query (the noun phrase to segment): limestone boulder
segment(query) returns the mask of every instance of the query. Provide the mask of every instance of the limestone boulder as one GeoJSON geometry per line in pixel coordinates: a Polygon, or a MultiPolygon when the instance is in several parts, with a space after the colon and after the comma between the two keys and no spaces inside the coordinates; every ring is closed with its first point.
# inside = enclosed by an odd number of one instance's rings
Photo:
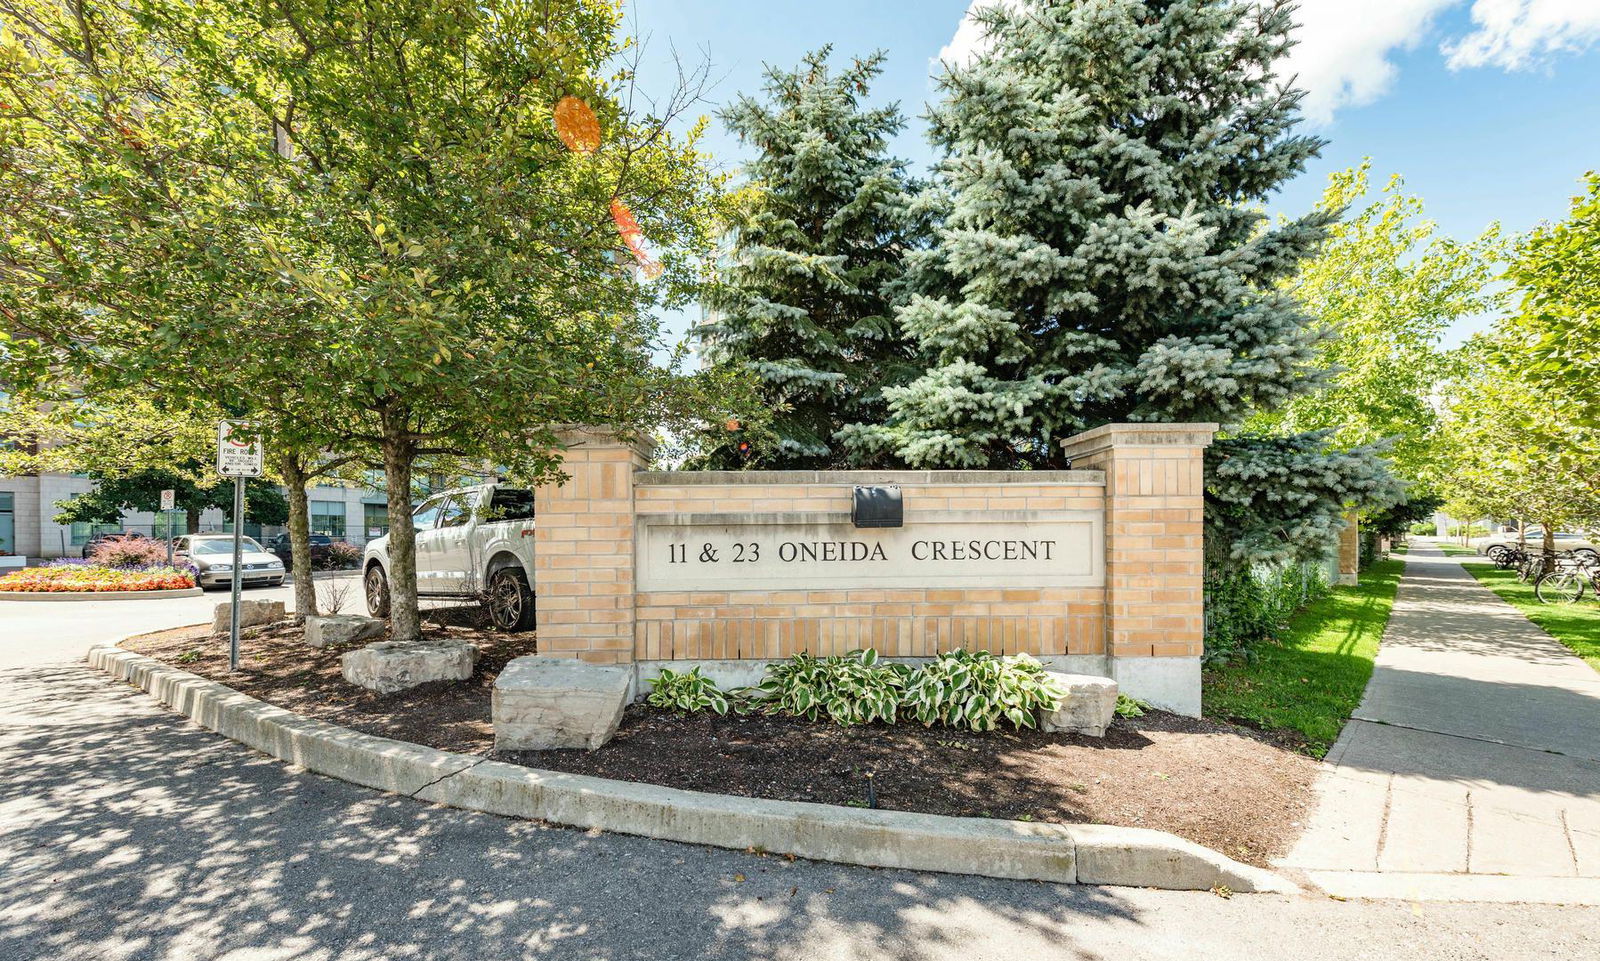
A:
{"type": "Polygon", "coordinates": [[[1049,676],[1068,691],[1068,695],[1055,711],[1039,711],[1040,729],[1046,732],[1075,733],[1095,737],[1103,737],[1114,717],[1119,685],[1114,680],[1102,676],[1048,672],[1049,676]]]}
{"type": "Polygon", "coordinates": [[[368,640],[384,634],[386,626],[385,620],[356,615],[308,616],[305,621],[305,640],[310,647],[319,648],[368,640]]]}
{"type": "MultiPolygon", "coordinates": [[[[240,629],[274,623],[286,619],[286,609],[283,601],[240,599],[240,629]]],[[[228,633],[231,629],[231,603],[225,602],[215,606],[212,633],[228,633]]]]}
{"type": "Polygon", "coordinates": [[[591,664],[574,659],[534,655],[513,659],[497,678],[491,697],[496,750],[597,749],[613,736],[622,716],[632,675],[627,668],[591,664]]]}
{"type": "Polygon", "coordinates": [[[378,642],[341,655],[341,667],[344,678],[351,683],[382,694],[396,693],[427,682],[447,680],[465,680],[471,677],[479,654],[477,647],[470,642],[462,640],[425,640],[414,642],[378,642]]]}

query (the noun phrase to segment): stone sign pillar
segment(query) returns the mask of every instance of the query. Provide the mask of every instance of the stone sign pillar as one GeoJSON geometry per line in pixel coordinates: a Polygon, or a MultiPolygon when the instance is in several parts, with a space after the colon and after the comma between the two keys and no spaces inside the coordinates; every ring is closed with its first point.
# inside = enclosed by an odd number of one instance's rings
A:
{"type": "Polygon", "coordinates": [[[1105,652],[1110,673],[1126,693],[1179,713],[1198,717],[1201,706],[1200,672],[1204,638],[1203,549],[1204,491],[1203,453],[1219,427],[1214,423],[1191,424],[1109,424],[1066,439],[1061,446],[1076,468],[1098,469],[1105,472],[1105,652]]]}
{"type": "Polygon", "coordinates": [[[563,485],[541,485],[535,491],[535,541],[533,581],[535,590],[538,651],[541,655],[577,658],[597,664],[629,663],[633,662],[635,613],[634,592],[634,473],[648,465],[649,446],[627,442],[606,431],[575,427],[560,434],[562,469],[570,477],[563,485]]]}
{"type": "Polygon", "coordinates": [[[1338,556],[1338,573],[1337,584],[1345,586],[1357,585],[1359,578],[1360,536],[1358,515],[1352,512],[1346,515],[1346,525],[1340,532],[1338,556]]]}

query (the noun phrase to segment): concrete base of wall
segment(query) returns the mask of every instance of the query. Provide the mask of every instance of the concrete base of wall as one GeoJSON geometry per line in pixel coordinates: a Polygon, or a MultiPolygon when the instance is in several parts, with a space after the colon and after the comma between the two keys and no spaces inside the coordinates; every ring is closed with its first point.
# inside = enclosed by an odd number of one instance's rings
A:
{"type": "Polygon", "coordinates": [[[1356,586],[1359,582],[1359,575],[1355,573],[1340,573],[1337,577],[1335,581],[1336,586],[1356,586]]]}
{"type": "Polygon", "coordinates": [[[1127,657],[1110,659],[1110,676],[1117,681],[1121,693],[1169,711],[1192,717],[1199,717],[1201,713],[1201,659],[1197,657],[1127,657]]]}

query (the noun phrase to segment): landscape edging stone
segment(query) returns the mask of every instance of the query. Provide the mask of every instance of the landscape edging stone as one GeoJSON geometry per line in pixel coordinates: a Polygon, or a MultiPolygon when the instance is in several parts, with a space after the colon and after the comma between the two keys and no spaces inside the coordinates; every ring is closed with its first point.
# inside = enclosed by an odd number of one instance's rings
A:
{"type": "Polygon", "coordinates": [[[528,768],[369,735],[278,708],[213,681],[114,646],[97,646],[88,653],[89,665],[146,691],[166,706],[227,737],[307,770],[428,802],[488,813],[734,849],[752,848],[834,862],[1016,879],[1205,890],[1224,885],[1234,892],[1298,893],[1295,884],[1269,871],[1245,865],[1177,836],[1149,829],[966,818],[728,796],[528,768]]]}

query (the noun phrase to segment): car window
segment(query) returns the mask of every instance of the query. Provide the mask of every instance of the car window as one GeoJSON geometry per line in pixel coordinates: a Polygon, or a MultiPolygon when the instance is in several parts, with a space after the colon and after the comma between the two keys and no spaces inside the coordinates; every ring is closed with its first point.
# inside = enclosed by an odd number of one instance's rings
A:
{"type": "Polygon", "coordinates": [[[499,487],[493,493],[486,515],[486,520],[493,521],[530,519],[534,517],[534,492],[529,489],[499,487]]]}
{"type": "Polygon", "coordinates": [[[455,527],[466,523],[470,514],[472,498],[472,494],[458,494],[450,497],[440,511],[437,522],[437,527],[442,528],[455,527]]]}
{"type": "Polygon", "coordinates": [[[439,512],[444,502],[445,498],[441,496],[428,499],[413,512],[413,525],[415,529],[421,531],[430,530],[435,527],[439,512]]]}
{"type": "MultiPolygon", "coordinates": [[[[191,553],[198,555],[209,555],[232,554],[233,544],[232,538],[206,538],[192,542],[191,553]]],[[[241,538],[241,549],[245,552],[262,552],[260,545],[250,537],[241,538]]]]}

